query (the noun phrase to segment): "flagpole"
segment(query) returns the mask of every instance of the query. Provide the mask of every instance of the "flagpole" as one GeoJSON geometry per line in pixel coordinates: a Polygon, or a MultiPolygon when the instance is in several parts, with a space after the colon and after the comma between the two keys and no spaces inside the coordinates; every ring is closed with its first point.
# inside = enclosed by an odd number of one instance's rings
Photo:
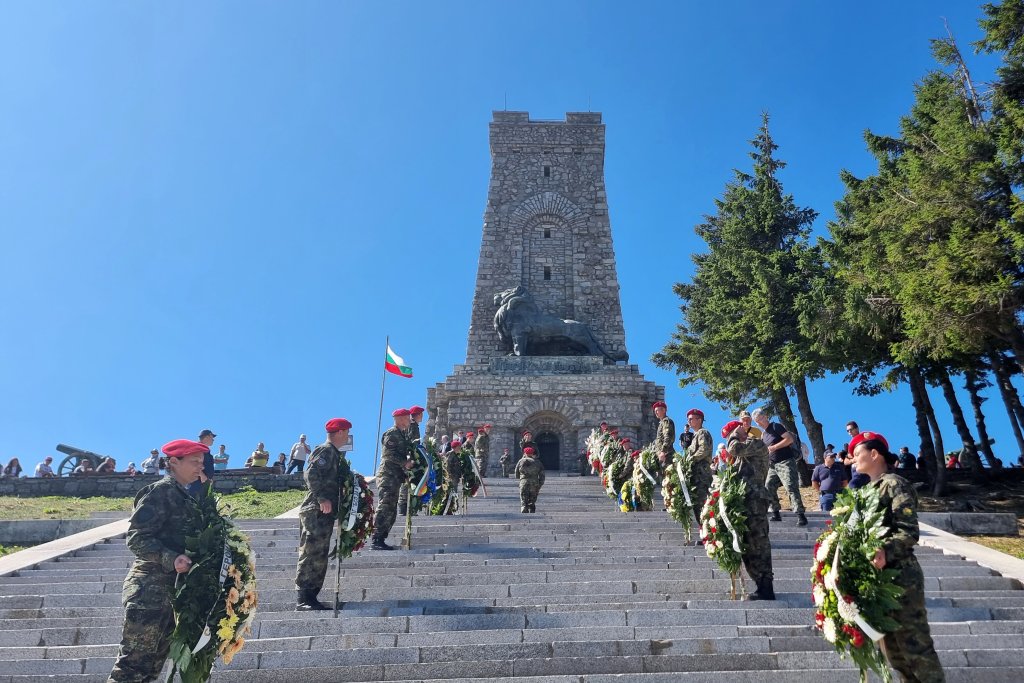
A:
{"type": "Polygon", "coordinates": [[[378,458],[380,446],[380,435],[384,393],[386,373],[386,368],[388,355],[387,351],[389,347],[389,336],[386,335],[385,359],[382,365],[382,374],[379,409],[378,416],[377,431],[375,441],[375,449],[373,470],[371,474],[375,477],[377,470],[378,458]]]}

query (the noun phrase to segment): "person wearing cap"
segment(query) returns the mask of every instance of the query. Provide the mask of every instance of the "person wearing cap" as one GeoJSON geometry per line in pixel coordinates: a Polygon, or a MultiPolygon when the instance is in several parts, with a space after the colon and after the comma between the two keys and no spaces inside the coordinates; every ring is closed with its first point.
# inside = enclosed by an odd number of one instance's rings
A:
{"type": "Polygon", "coordinates": [[[486,477],[489,460],[490,434],[491,424],[485,424],[479,427],[479,432],[476,439],[474,454],[478,469],[479,475],[482,478],[486,477]]]}
{"type": "Polygon", "coordinates": [[[442,492],[444,503],[442,514],[453,515],[458,509],[463,475],[461,454],[462,442],[455,440],[450,443],[450,449],[446,454],[444,460],[444,480],[442,492]]]}
{"type": "MultiPolygon", "coordinates": [[[[408,408],[410,415],[410,421],[407,435],[409,440],[414,448],[421,440],[420,424],[424,417],[425,409],[417,405],[408,408]]],[[[403,482],[399,490],[397,514],[404,517],[407,513],[410,483],[407,477],[403,482]]]]}
{"type": "Polygon", "coordinates": [[[38,478],[54,478],[55,476],[51,464],[53,460],[52,456],[46,456],[43,461],[37,464],[34,471],[34,476],[38,478]]]}
{"type": "Polygon", "coordinates": [[[762,438],[762,432],[760,428],[752,425],[752,414],[745,410],[740,412],[738,418],[746,427],[748,432],[748,436],[753,439],[758,439],[762,438]]]}
{"type": "Polygon", "coordinates": [[[768,462],[767,448],[762,440],[749,438],[746,426],[738,420],[732,420],[724,426],[721,433],[726,442],[727,451],[739,477],[747,484],[744,499],[747,529],[743,536],[743,562],[748,574],[757,586],[757,590],[747,596],[747,600],[774,600],[773,573],[767,514],[768,498],[764,485],[767,476],[768,462]]]}
{"type": "Polygon", "coordinates": [[[406,476],[405,472],[413,466],[410,456],[412,452],[413,445],[408,436],[411,419],[410,411],[404,407],[393,411],[394,426],[385,431],[381,438],[382,448],[381,462],[377,474],[377,497],[378,503],[374,523],[371,550],[394,550],[395,548],[385,542],[396,519],[399,491],[406,476]]]}
{"type": "Polygon", "coordinates": [[[533,440],[533,434],[528,430],[524,430],[522,433],[522,437],[520,441],[520,454],[524,453],[526,447],[533,447],[536,454],[538,450],[537,444],[533,440]]]}
{"type": "Polygon", "coordinates": [[[141,462],[141,472],[145,475],[158,475],[161,468],[160,465],[160,457],[158,449],[152,449],[149,456],[141,462]]]}
{"type": "Polygon", "coordinates": [[[300,533],[295,583],[298,592],[296,611],[328,610],[317,598],[326,576],[333,528],[340,510],[347,507],[347,501],[343,499],[351,482],[351,468],[342,448],[348,441],[352,425],[346,418],[333,418],[325,424],[326,440],[312,451],[304,477],[308,491],[299,509],[300,533]]]}
{"type": "Polygon", "coordinates": [[[704,426],[704,415],[701,410],[694,408],[687,411],[687,429],[692,431],[693,435],[686,449],[685,457],[690,463],[689,469],[690,473],[689,482],[694,512],[699,525],[700,515],[709,493],[712,483],[712,476],[711,462],[713,451],[713,439],[711,434],[704,426]]]}
{"type": "Polygon", "coordinates": [[[767,412],[759,408],[753,411],[753,419],[762,430],[761,440],[766,445],[769,456],[769,470],[764,484],[769,496],[772,521],[781,521],[781,505],[777,493],[779,486],[784,487],[788,495],[791,507],[797,516],[797,526],[806,526],[808,523],[801,494],[798,464],[800,457],[794,443],[794,436],[779,422],[770,422],[767,412]]]}
{"type": "Polygon", "coordinates": [[[838,462],[836,452],[827,449],[824,454],[824,463],[815,467],[811,478],[813,488],[819,492],[819,499],[820,509],[825,512],[830,512],[833,508],[836,496],[848,483],[845,470],[842,464],[838,462]]]}
{"type": "Polygon", "coordinates": [[[930,634],[925,603],[923,571],[913,551],[919,539],[918,502],[916,490],[909,481],[891,471],[898,459],[890,452],[887,440],[880,433],[865,431],[853,436],[849,444],[858,472],[869,479],[868,485],[878,488],[885,532],[882,545],[873,558],[875,568],[896,570],[895,583],[904,589],[897,609],[889,615],[900,625],[898,629],[885,634],[882,648],[891,667],[901,674],[904,680],[925,683],[943,683],[945,677],[930,634]]]}
{"type": "Polygon", "coordinates": [[[162,449],[167,458],[167,476],[142,488],[136,495],[126,539],[127,547],[135,557],[123,585],[122,600],[125,610],[122,638],[116,660],[108,680],[115,682],[153,681],[158,677],[168,655],[171,635],[175,625],[171,596],[177,576],[188,572],[193,562],[185,553],[185,536],[189,511],[195,508],[195,502],[186,488],[200,476],[208,446],[198,442],[180,439],[165,444],[162,449]]]}
{"type": "MultiPolygon", "coordinates": [[[[196,498],[200,493],[204,484],[208,481],[212,481],[215,470],[212,452],[208,450],[204,457],[204,462],[203,471],[198,479],[190,485],[189,491],[196,498]]],[[[203,429],[199,434],[197,441],[211,449],[217,435],[211,429],[203,429]]]]}
{"type": "Polygon", "coordinates": [[[536,452],[533,447],[529,446],[523,450],[523,458],[516,464],[515,475],[519,483],[522,513],[536,513],[536,502],[541,488],[545,480],[545,469],[543,465],[536,457],[536,452]]]}
{"type": "MultiPolygon", "coordinates": [[[[657,401],[651,405],[655,416],[659,421],[653,447],[660,463],[663,467],[671,463],[675,452],[674,446],[675,442],[675,428],[674,421],[667,416],[667,404],[663,401],[657,401]]],[[[660,473],[651,472],[656,476],[660,473]]]]}
{"type": "Polygon", "coordinates": [[[306,434],[300,434],[299,440],[291,447],[288,465],[285,473],[290,474],[295,471],[301,474],[304,470],[307,458],[311,453],[311,449],[307,442],[307,438],[306,434]]]}

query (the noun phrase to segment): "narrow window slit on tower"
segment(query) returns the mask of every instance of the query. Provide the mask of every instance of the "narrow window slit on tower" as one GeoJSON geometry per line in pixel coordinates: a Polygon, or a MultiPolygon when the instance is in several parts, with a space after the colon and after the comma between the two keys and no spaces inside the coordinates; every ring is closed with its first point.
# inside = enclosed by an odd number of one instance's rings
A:
{"type": "Polygon", "coordinates": [[[550,178],[551,176],[551,167],[548,165],[544,165],[543,170],[543,174],[545,178],[550,178]]]}
{"type": "Polygon", "coordinates": [[[546,238],[550,238],[551,236],[551,229],[549,228],[545,228],[544,231],[544,237],[546,238]]]}
{"type": "Polygon", "coordinates": [[[544,269],[544,280],[550,280],[551,278],[551,267],[549,266],[545,266],[544,269]]]}

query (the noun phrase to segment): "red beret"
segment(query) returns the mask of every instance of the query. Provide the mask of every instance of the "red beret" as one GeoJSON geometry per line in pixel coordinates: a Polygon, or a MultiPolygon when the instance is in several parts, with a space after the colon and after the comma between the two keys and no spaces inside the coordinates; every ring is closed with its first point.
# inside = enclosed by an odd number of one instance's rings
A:
{"type": "Polygon", "coordinates": [[[179,439],[166,443],[161,449],[163,453],[169,457],[179,458],[198,453],[209,453],[209,447],[202,443],[184,439],[179,439]]]}
{"type": "Polygon", "coordinates": [[[701,417],[699,418],[704,419],[704,413],[700,410],[695,408],[690,410],[686,413],[687,420],[690,417],[695,415],[701,417]]]}
{"type": "Polygon", "coordinates": [[[450,445],[452,449],[459,448],[461,447],[462,443],[461,441],[457,440],[450,442],[450,445]]]}
{"type": "Polygon", "coordinates": [[[738,427],[742,425],[741,421],[735,420],[730,420],[722,429],[722,436],[723,438],[727,437],[731,433],[738,427]]]}
{"type": "Polygon", "coordinates": [[[470,431],[466,433],[466,436],[467,438],[475,436],[475,433],[472,431],[470,431]]]}
{"type": "Polygon", "coordinates": [[[609,432],[612,434],[617,434],[619,433],[619,429],[614,427],[609,430],[609,432]]]}
{"type": "Polygon", "coordinates": [[[347,430],[352,428],[352,424],[347,419],[341,418],[333,418],[326,423],[325,428],[327,433],[334,433],[343,430],[347,430]]]}
{"type": "Polygon", "coordinates": [[[605,421],[603,421],[599,424],[602,426],[607,426],[608,423],[605,421]]]}
{"type": "Polygon", "coordinates": [[[624,438],[620,439],[620,443],[625,444],[630,442],[630,438],[628,437],[622,437],[624,438]]]}
{"type": "Polygon", "coordinates": [[[404,408],[400,408],[393,411],[392,415],[393,417],[406,416],[410,415],[410,411],[404,408]]]}
{"type": "Polygon", "coordinates": [[[668,409],[667,408],[667,404],[663,401],[659,401],[652,403],[651,407],[654,408],[659,408],[659,407],[668,409]]]}
{"type": "Polygon", "coordinates": [[[640,450],[635,450],[631,452],[631,456],[634,460],[640,456],[641,452],[640,450]]]}
{"type": "Polygon", "coordinates": [[[526,430],[522,432],[523,437],[524,436],[529,434],[532,435],[532,433],[530,430],[526,430]]]}
{"type": "Polygon", "coordinates": [[[486,429],[492,428],[492,424],[488,424],[490,423],[483,425],[483,428],[488,428],[486,429]]]}
{"type": "Polygon", "coordinates": [[[857,446],[861,443],[868,440],[880,440],[885,446],[887,451],[889,448],[887,440],[880,434],[876,432],[864,431],[853,437],[850,442],[848,448],[848,453],[852,454],[857,446]]]}
{"type": "Polygon", "coordinates": [[[531,455],[535,453],[535,449],[532,447],[526,447],[523,452],[526,454],[531,455]]]}
{"type": "Polygon", "coordinates": [[[424,413],[425,409],[417,405],[414,405],[408,409],[410,414],[414,415],[424,413]]]}

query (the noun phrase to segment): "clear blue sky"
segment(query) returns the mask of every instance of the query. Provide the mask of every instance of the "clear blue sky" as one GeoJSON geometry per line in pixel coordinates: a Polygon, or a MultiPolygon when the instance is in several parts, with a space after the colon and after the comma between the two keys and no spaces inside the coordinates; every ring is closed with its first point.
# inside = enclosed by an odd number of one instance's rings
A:
{"type": "MultiPolygon", "coordinates": [[[[727,417],[648,360],[669,338],[679,315],[671,284],[691,275],[690,253],[704,247],[692,231],[737,167],[749,168],[747,151],[763,110],[770,111],[788,192],[821,212],[820,230],[841,193],[838,171],[871,172],[862,131],[893,132],[912,99],[912,85],[932,66],[928,38],[942,35],[944,15],[964,47],[978,36],[976,4],[960,1],[855,3],[379,2],[5,2],[0,9],[0,380],[0,461],[17,455],[31,467],[61,441],[138,463],[151,448],[210,427],[239,465],[261,439],[273,453],[286,450],[301,431],[319,443],[326,418],[343,415],[354,422],[356,468],[371,469],[385,334],[416,372],[411,381],[389,376],[384,410],[425,402],[425,391],[463,361],[489,171],[487,124],[495,108],[526,110],[534,117],[561,118],[566,111],[601,110],[607,125],[607,181],[629,351],[648,378],[663,384],[678,426],[686,407],[703,406],[716,429],[727,417]]],[[[873,399],[853,398],[847,386],[833,380],[812,384],[813,405],[830,441],[840,443],[847,418],[917,448],[909,398],[905,391],[873,399]]],[[[1004,459],[1016,457],[1003,405],[993,389],[987,415],[1004,459]]],[[[948,446],[958,442],[938,391],[934,393],[948,446]]],[[[992,60],[972,58],[980,81],[991,75],[992,60]]]]}

